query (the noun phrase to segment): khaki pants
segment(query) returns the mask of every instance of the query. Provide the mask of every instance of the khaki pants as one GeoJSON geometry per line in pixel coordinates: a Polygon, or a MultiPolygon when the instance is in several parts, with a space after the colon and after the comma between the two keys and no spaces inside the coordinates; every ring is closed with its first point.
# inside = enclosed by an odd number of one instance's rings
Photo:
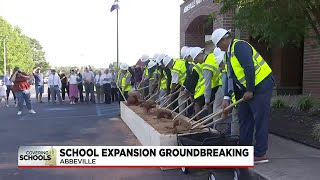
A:
{"type": "MultiPolygon", "coordinates": [[[[186,103],[185,103],[182,105],[181,104],[188,98],[188,95],[185,95],[179,99],[178,100],[178,104],[182,106],[180,106],[179,108],[179,112],[182,112],[186,107],[186,103]]],[[[183,95],[184,93],[184,89],[182,89],[181,91],[180,89],[179,97],[183,95]]],[[[181,114],[183,115],[187,114],[185,113],[181,114]]]]}
{"type": "MultiPolygon", "coordinates": [[[[165,96],[166,95],[166,91],[168,90],[165,89],[164,89],[160,90],[160,92],[158,98],[161,98],[165,96]]],[[[164,99],[160,100],[160,104],[163,104],[166,99],[165,97],[164,99]]],[[[166,104],[167,104],[167,103],[166,102],[166,104]]]]}
{"type": "MultiPolygon", "coordinates": [[[[219,87],[216,93],[215,94],[215,99],[213,105],[213,113],[215,113],[222,109],[223,97],[223,92],[222,87],[219,87]]],[[[214,117],[213,120],[213,121],[218,119],[222,116],[216,116],[218,117],[214,117]]]]}

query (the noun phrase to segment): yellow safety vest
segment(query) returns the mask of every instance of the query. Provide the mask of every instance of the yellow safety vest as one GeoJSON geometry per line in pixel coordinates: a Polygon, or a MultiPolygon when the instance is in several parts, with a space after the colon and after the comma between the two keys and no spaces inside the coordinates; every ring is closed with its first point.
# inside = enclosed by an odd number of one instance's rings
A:
{"type": "MultiPolygon", "coordinates": [[[[267,63],[260,54],[256,51],[254,47],[248,43],[251,47],[253,52],[252,57],[255,69],[255,86],[256,86],[268,76],[272,73],[272,70],[267,63]]],[[[242,40],[234,39],[234,42],[231,48],[231,57],[230,59],[232,68],[236,77],[241,84],[245,87],[246,87],[246,82],[244,70],[239,62],[239,61],[235,55],[234,50],[235,44],[238,42],[242,41],[247,43],[247,42],[242,40]]],[[[230,71],[228,71],[228,77],[230,77],[230,71]]]]}
{"type": "MultiPolygon", "coordinates": [[[[126,85],[126,80],[129,75],[131,75],[131,74],[128,70],[127,73],[122,77],[121,82],[121,90],[123,90],[123,88],[125,92],[127,92],[131,90],[131,85],[127,86],[126,89],[125,89],[124,89],[126,85]]],[[[121,73],[121,71],[119,71],[117,80],[116,84],[117,82],[117,85],[120,79],[121,73]]]]}
{"type": "Polygon", "coordinates": [[[195,90],[194,99],[196,99],[201,96],[204,95],[205,89],[205,80],[203,74],[203,70],[204,64],[195,64],[192,70],[194,70],[198,73],[199,77],[195,90]]]}
{"type": "Polygon", "coordinates": [[[211,88],[214,88],[220,85],[222,85],[222,75],[219,69],[219,67],[217,63],[213,53],[210,53],[206,58],[203,67],[204,70],[209,70],[211,71],[213,76],[212,75],[211,84],[211,88]]]}
{"type": "Polygon", "coordinates": [[[186,71],[187,71],[185,61],[181,59],[178,59],[174,60],[174,62],[173,69],[170,71],[177,73],[179,77],[179,84],[182,85],[184,84],[187,74],[186,71]]]}
{"type": "Polygon", "coordinates": [[[149,72],[147,67],[143,68],[145,69],[145,77],[148,77],[149,76],[149,72]]]}

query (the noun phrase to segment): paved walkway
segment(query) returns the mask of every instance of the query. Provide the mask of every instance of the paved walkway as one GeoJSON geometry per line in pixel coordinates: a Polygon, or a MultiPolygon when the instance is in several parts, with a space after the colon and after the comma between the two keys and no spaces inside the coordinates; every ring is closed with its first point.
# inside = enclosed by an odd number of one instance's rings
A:
{"type": "Polygon", "coordinates": [[[274,135],[269,135],[269,147],[268,156],[271,162],[264,164],[256,165],[253,171],[259,174],[267,179],[274,180],[316,180],[320,179],[320,150],[309,147],[302,144],[296,143],[289,140],[284,139],[274,135]]]}

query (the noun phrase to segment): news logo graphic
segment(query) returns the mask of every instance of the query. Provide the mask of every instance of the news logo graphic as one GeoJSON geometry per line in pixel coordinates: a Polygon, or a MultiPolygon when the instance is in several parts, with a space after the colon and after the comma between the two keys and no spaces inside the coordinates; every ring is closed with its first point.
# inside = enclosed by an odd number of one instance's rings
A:
{"type": "Polygon", "coordinates": [[[18,156],[19,161],[18,165],[22,164],[26,166],[33,166],[31,165],[40,166],[52,166],[57,165],[57,150],[52,146],[27,146],[23,147],[19,147],[18,156]]]}
{"type": "Polygon", "coordinates": [[[18,166],[21,168],[90,168],[106,168],[149,167],[149,168],[162,167],[177,168],[182,167],[191,168],[195,167],[208,168],[236,168],[249,168],[254,166],[254,159],[253,146],[25,146],[23,147],[19,147],[18,154],[18,166]]]}

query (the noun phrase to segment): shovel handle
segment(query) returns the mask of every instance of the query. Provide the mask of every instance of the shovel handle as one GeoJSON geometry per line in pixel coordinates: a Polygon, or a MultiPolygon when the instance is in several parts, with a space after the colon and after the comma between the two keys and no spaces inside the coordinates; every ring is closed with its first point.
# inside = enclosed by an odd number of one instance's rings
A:
{"type": "Polygon", "coordinates": [[[117,83],[116,84],[116,85],[122,96],[126,103],[127,103],[127,101],[123,93],[122,92],[122,91],[119,87],[117,83]]]}
{"type": "Polygon", "coordinates": [[[158,91],[148,99],[145,101],[149,101],[150,100],[158,94],[158,91]]]}
{"type": "MultiPolygon", "coordinates": [[[[203,109],[200,111],[187,122],[190,122],[204,111],[206,110],[204,109],[203,109]]],[[[214,103],[212,102],[209,104],[212,105],[214,103]]]]}
{"type": "Polygon", "coordinates": [[[174,110],[171,111],[171,113],[175,111],[184,104],[190,99],[190,97],[188,98],[174,109],[174,110]]]}
{"type": "Polygon", "coordinates": [[[192,106],[194,103],[195,102],[192,103],[188,106],[186,108],[173,118],[173,121],[179,116],[192,106]]]}
{"type": "Polygon", "coordinates": [[[211,115],[207,118],[200,121],[198,121],[194,124],[193,124],[194,125],[195,125],[194,127],[194,128],[199,126],[209,121],[211,121],[209,120],[217,116],[222,114],[225,110],[229,110],[235,106],[236,105],[242,102],[243,102],[243,98],[241,98],[241,99],[225,108],[224,110],[221,110],[211,115]],[[197,125],[196,124],[195,126],[196,123],[197,125]]]}

